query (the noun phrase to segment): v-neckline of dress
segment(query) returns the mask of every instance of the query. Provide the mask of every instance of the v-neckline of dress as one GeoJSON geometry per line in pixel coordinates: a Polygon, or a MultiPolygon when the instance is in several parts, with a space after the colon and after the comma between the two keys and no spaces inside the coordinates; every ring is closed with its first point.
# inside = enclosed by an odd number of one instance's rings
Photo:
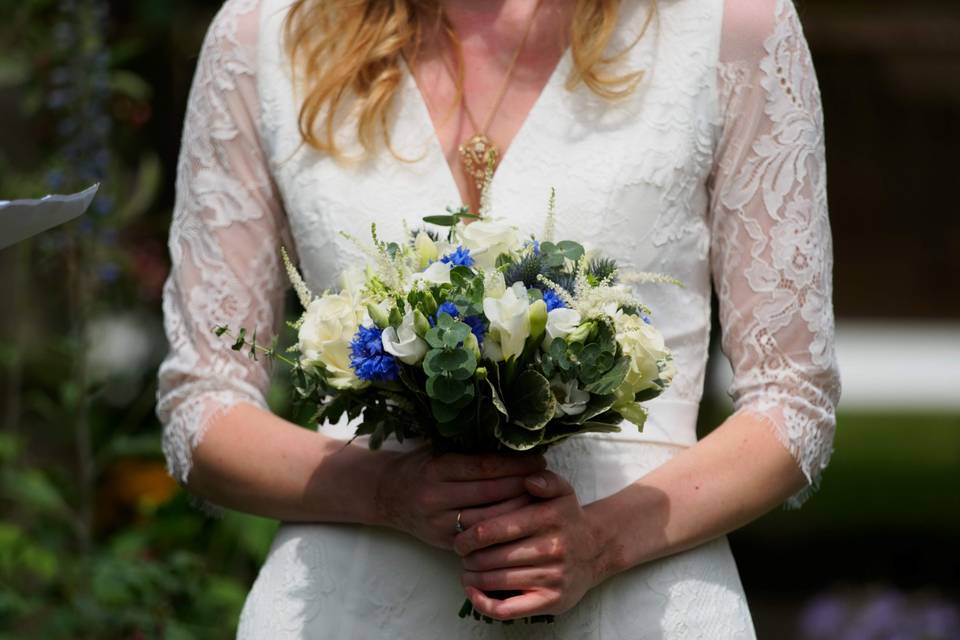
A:
{"type": "MultiPolygon", "coordinates": [[[[491,195],[497,190],[497,186],[509,177],[509,170],[512,166],[514,156],[522,155],[522,145],[529,135],[528,131],[544,109],[550,93],[556,91],[556,84],[561,83],[570,63],[571,52],[569,44],[561,55],[540,92],[527,113],[503,154],[488,186],[491,195]],[[519,145],[521,152],[515,150],[519,145]]],[[[404,69],[403,90],[415,105],[420,128],[427,131],[428,155],[439,163],[438,169],[445,175],[444,180],[456,202],[466,204],[455,177],[453,168],[448,160],[425,99],[417,83],[416,77],[405,58],[401,56],[404,69]]]]}

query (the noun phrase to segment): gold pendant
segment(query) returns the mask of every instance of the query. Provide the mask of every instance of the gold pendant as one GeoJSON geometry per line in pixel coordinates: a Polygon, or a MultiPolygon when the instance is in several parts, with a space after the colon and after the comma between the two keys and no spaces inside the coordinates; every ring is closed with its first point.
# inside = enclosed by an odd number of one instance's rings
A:
{"type": "Polygon", "coordinates": [[[466,175],[473,178],[478,191],[482,191],[486,177],[487,168],[495,168],[499,158],[499,150],[492,140],[483,133],[477,133],[458,147],[463,167],[466,175]]]}

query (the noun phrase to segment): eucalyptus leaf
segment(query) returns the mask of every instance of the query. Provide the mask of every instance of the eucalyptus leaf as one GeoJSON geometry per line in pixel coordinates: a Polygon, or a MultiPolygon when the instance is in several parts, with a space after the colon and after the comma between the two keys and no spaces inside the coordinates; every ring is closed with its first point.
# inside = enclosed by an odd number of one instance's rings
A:
{"type": "Polygon", "coordinates": [[[441,376],[430,377],[427,381],[426,387],[427,393],[431,398],[447,404],[452,404],[456,403],[463,397],[466,392],[468,385],[463,382],[450,377],[441,375],[441,376]]]}
{"type": "Polygon", "coordinates": [[[613,393],[623,382],[629,370],[630,362],[629,357],[623,356],[600,378],[585,386],[584,389],[592,393],[603,395],[613,393]]]}
{"type": "Polygon", "coordinates": [[[431,402],[431,410],[434,417],[438,422],[440,424],[448,423],[456,419],[460,412],[460,408],[433,399],[431,402]]]}

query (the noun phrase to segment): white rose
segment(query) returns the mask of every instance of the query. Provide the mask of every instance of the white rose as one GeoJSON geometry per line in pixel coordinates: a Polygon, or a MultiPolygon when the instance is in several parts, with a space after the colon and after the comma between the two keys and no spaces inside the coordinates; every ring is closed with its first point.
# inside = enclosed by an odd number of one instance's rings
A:
{"type": "Polygon", "coordinates": [[[399,328],[389,327],[383,330],[381,338],[383,347],[386,352],[393,355],[406,364],[413,365],[419,362],[424,356],[428,349],[428,344],[416,334],[414,327],[414,315],[413,311],[407,311],[399,328]]]}
{"type": "Polygon", "coordinates": [[[520,245],[519,233],[516,227],[491,219],[483,219],[461,226],[458,230],[458,234],[464,247],[470,250],[470,255],[474,258],[476,266],[485,269],[493,268],[497,257],[501,254],[517,250],[520,245]]]}
{"type": "Polygon", "coordinates": [[[363,318],[364,311],[357,308],[349,294],[328,294],[313,300],[308,307],[298,334],[298,344],[302,364],[307,368],[321,366],[328,374],[327,379],[332,386],[342,389],[362,386],[362,382],[356,376],[350,365],[350,345],[363,318]]]}
{"type": "Polygon", "coordinates": [[[427,269],[413,276],[413,280],[423,280],[431,284],[449,284],[451,281],[450,276],[451,266],[449,263],[437,262],[433,262],[427,269]]]}
{"type": "Polygon", "coordinates": [[[559,307],[549,312],[547,318],[546,331],[543,343],[543,348],[547,350],[555,339],[564,338],[572,332],[581,322],[581,316],[579,312],[573,309],[563,307],[559,307]]]}
{"type": "Polygon", "coordinates": [[[558,401],[556,413],[556,416],[565,415],[578,415],[584,412],[591,396],[590,393],[579,388],[579,384],[575,378],[567,382],[563,382],[562,378],[558,374],[550,381],[551,389],[558,401]]]}
{"type": "MultiPolygon", "coordinates": [[[[655,386],[653,381],[660,378],[660,362],[671,360],[671,353],[659,331],[636,316],[624,314],[616,322],[617,340],[622,346],[624,355],[630,357],[630,367],[623,384],[624,390],[635,393],[655,386]]],[[[664,371],[672,378],[673,373],[669,367],[664,371]]]]}
{"type": "Polygon", "coordinates": [[[504,360],[521,355],[526,340],[530,333],[529,303],[527,293],[523,284],[518,282],[504,292],[503,296],[498,298],[484,297],[483,306],[484,313],[490,323],[490,332],[498,343],[504,360]]]}

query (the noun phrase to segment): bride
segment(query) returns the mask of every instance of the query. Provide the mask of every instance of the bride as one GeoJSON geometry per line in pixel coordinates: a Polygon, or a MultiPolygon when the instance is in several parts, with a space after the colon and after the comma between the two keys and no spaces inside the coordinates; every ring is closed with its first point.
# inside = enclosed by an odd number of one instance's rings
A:
{"type": "Polygon", "coordinates": [[[754,638],[750,612],[724,535],[785,501],[797,506],[815,486],[830,457],[839,384],[832,343],[831,258],[820,98],[807,47],[791,0],[226,0],[204,43],[186,116],[170,242],[173,269],[165,289],[164,310],[171,351],[160,371],[159,409],[170,472],[207,502],[284,521],[242,611],[240,638],[754,638]],[[674,355],[678,374],[667,394],[652,402],[644,432],[625,424],[622,433],[575,437],[538,458],[434,456],[413,444],[372,452],[361,443],[343,447],[352,430],[346,423],[313,431],[296,427],[266,410],[267,367],[230,350],[210,329],[222,322],[268,335],[280,331],[286,278],[277,259],[281,245],[292,249],[313,291],[336,286],[336,273],[363,258],[340,231],[362,238],[375,220],[383,237],[401,237],[403,228],[448,205],[478,204],[477,171],[492,156],[497,164],[489,190],[493,214],[527,233],[540,232],[550,187],[557,188],[557,234],[593,246],[634,269],[664,272],[685,282],[685,289],[645,287],[637,293],[650,305],[674,355]],[[709,340],[711,281],[718,297],[723,350],[733,364],[735,414],[699,442],[695,430],[709,340]],[[555,625],[487,625],[455,616],[465,594],[481,613],[503,620],[556,613],[555,625]],[[502,601],[485,594],[497,589],[521,592],[502,601]]]}

